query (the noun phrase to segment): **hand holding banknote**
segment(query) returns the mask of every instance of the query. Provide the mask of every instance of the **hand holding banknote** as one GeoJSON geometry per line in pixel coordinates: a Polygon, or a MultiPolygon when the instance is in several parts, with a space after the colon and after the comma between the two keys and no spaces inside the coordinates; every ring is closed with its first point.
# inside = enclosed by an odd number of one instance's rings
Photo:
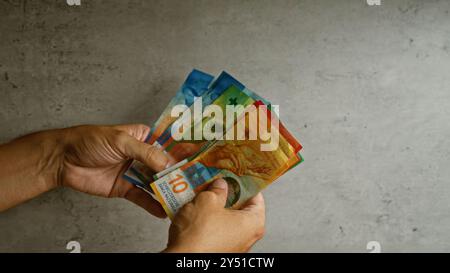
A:
{"type": "Polygon", "coordinates": [[[246,204],[239,210],[225,208],[225,204],[227,199],[228,189],[227,183],[224,180],[220,179],[212,183],[208,189],[197,195],[193,201],[185,205],[177,214],[173,221],[169,231],[169,240],[166,252],[248,252],[255,242],[262,238],[264,233],[265,211],[264,200],[261,193],[248,200],[246,204]]]}
{"type": "MultiPolygon", "coordinates": [[[[66,139],[67,147],[63,162],[64,166],[60,183],[64,185],[86,193],[107,197],[124,197],[144,208],[154,215],[165,218],[165,214],[160,204],[144,191],[123,180],[121,174],[129,159],[133,158],[138,160],[155,171],[162,171],[168,163],[167,157],[161,150],[143,142],[149,131],[149,127],[142,125],[122,125],[118,126],[82,126],[67,129],[66,139]]],[[[224,209],[228,193],[227,183],[222,180],[218,180],[206,191],[202,193],[182,209],[171,226],[168,251],[199,252],[239,252],[248,251],[255,242],[262,237],[264,226],[264,202],[261,194],[252,199],[240,210],[224,209]],[[239,232],[229,228],[229,222],[239,228],[239,232]]]]}
{"type": "Polygon", "coordinates": [[[137,159],[154,171],[161,171],[167,166],[168,160],[165,154],[159,149],[145,143],[144,141],[150,130],[146,125],[132,125],[106,126],[81,126],[65,129],[64,138],[65,148],[60,175],[57,183],[85,193],[105,197],[123,197],[142,207],[157,217],[167,217],[160,204],[144,191],[125,181],[122,177],[123,171],[127,166],[130,159],[137,159]]]}
{"type": "Polygon", "coordinates": [[[102,126],[81,126],[32,134],[0,146],[0,212],[62,185],[82,192],[105,197],[120,197],[128,199],[159,217],[169,216],[172,220],[167,251],[202,252],[235,252],[248,251],[255,242],[262,237],[264,230],[264,202],[260,192],[284,174],[302,162],[301,145],[279,120],[277,107],[245,87],[224,71],[215,81],[210,75],[194,70],[187,79],[151,130],[144,125],[102,126]],[[183,103],[182,117],[173,117],[170,109],[179,105],[183,103]],[[216,112],[212,115],[202,112],[203,106],[211,106],[216,112]],[[241,106],[241,111],[228,111],[230,107],[241,106]],[[176,135],[180,135],[179,126],[183,129],[180,140],[176,135]]]}
{"type": "MultiPolygon", "coordinates": [[[[149,127],[142,125],[122,125],[118,126],[83,126],[39,132],[19,138],[9,143],[0,145],[0,212],[62,185],[82,192],[105,197],[123,197],[143,207],[154,215],[164,217],[164,212],[160,205],[146,192],[122,180],[122,172],[128,165],[129,159],[136,159],[155,171],[159,171],[165,168],[168,161],[166,155],[156,148],[143,142],[149,131],[149,127]]],[[[190,203],[183,207],[177,215],[170,229],[170,237],[167,251],[199,252],[214,251],[221,252],[246,251],[262,236],[264,229],[264,204],[261,194],[254,197],[240,210],[224,209],[228,193],[226,182],[219,180],[206,191],[201,193],[190,203]],[[235,229],[230,229],[231,223],[235,229]]]]}

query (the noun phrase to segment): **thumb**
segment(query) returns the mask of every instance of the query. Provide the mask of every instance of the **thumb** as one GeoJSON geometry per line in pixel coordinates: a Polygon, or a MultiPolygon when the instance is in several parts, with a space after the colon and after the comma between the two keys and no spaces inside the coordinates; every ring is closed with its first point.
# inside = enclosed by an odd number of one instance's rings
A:
{"type": "Polygon", "coordinates": [[[226,206],[225,205],[227,199],[228,191],[228,186],[227,182],[223,179],[217,179],[209,186],[208,191],[214,192],[216,195],[218,199],[218,203],[222,206],[226,206]]]}
{"type": "Polygon", "coordinates": [[[149,167],[153,170],[157,172],[164,170],[167,166],[169,162],[168,156],[160,149],[156,147],[146,143],[142,142],[131,136],[127,134],[124,134],[122,140],[123,151],[126,156],[137,160],[143,163],[149,167]]]}

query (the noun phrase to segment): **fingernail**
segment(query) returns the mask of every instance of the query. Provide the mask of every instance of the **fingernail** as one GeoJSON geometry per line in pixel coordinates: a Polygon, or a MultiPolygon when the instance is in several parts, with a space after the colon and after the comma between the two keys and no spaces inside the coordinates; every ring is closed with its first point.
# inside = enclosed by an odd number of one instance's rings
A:
{"type": "Polygon", "coordinates": [[[223,179],[218,179],[213,182],[212,187],[213,187],[221,189],[227,189],[227,184],[225,180],[223,179]]]}

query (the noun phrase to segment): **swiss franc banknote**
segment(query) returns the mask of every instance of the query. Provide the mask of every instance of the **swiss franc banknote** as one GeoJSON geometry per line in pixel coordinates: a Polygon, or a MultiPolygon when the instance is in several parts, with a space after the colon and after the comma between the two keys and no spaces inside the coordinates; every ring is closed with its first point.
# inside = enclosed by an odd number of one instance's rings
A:
{"type": "MultiPolygon", "coordinates": [[[[168,154],[174,162],[178,162],[182,160],[190,157],[197,153],[208,141],[203,138],[201,134],[201,139],[195,140],[191,140],[189,136],[194,135],[195,131],[202,131],[202,129],[208,121],[212,119],[211,117],[206,117],[197,123],[192,123],[190,129],[183,133],[183,138],[180,140],[174,140],[170,133],[166,138],[158,138],[158,143],[168,154]]],[[[245,107],[254,103],[254,99],[245,93],[236,86],[232,85],[226,90],[216,99],[209,105],[216,105],[221,109],[222,113],[226,113],[226,106],[232,104],[241,105],[245,107]]],[[[228,120],[228,124],[225,119],[227,117],[223,114],[222,129],[233,124],[235,119],[228,120]]],[[[236,118],[240,114],[238,111],[234,118],[236,118]]]]}
{"type": "MultiPolygon", "coordinates": [[[[152,144],[155,138],[161,134],[176,118],[171,117],[171,113],[172,109],[175,105],[184,104],[189,106],[193,104],[195,98],[200,97],[207,92],[214,78],[213,76],[198,70],[194,69],[188,76],[183,84],[166,107],[161,115],[155,123],[151,130],[146,142],[152,144]]],[[[124,174],[124,178],[133,184],[144,187],[148,187],[147,180],[152,177],[153,173],[147,166],[138,161],[134,160],[124,174]]]]}
{"type": "MultiPolygon", "coordinates": [[[[210,147],[182,166],[151,183],[152,190],[170,218],[172,218],[183,205],[191,201],[197,194],[205,189],[215,179],[222,178],[227,181],[229,191],[227,201],[227,207],[238,208],[250,198],[254,196],[274,181],[293,166],[303,161],[299,152],[302,147],[283,126],[275,127],[269,122],[270,130],[279,130],[280,137],[276,149],[269,151],[261,151],[261,145],[266,142],[260,139],[254,140],[223,140],[215,141],[210,147]]],[[[279,118],[266,109],[264,116],[270,120],[279,118]]],[[[246,125],[250,135],[254,127],[246,125]]],[[[252,105],[263,106],[262,102],[258,102],[252,105]]]]}
{"type": "MultiPolygon", "coordinates": [[[[223,110],[228,103],[238,104],[246,106],[256,100],[262,99],[259,95],[245,88],[245,86],[226,72],[222,72],[214,82],[209,74],[194,70],[188,77],[183,85],[166,108],[161,116],[153,127],[147,142],[166,151],[173,162],[178,162],[191,156],[198,152],[204,144],[204,140],[194,140],[190,141],[174,142],[171,135],[172,129],[172,124],[178,119],[171,116],[171,110],[176,105],[183,104],[190,107],[188,111],[192,111],[195,97],[201,98],[202,108],[212,104],[219,105],[223,110]],[[206,83],[210,84],[205,92],[206,83]]],[[[146,166],[135,159],[125,173],[124,177],[129,181],[137,185],[151,189],[147,186],[153,181],[154,172],[146,166]]],[[[200,124],[193,124],[192,127],[197,126],[201,126],[204,122],[203,120],[200,124]]],[[[264,103],[270,105],[270,101],[264,100],[264,103]]]]}

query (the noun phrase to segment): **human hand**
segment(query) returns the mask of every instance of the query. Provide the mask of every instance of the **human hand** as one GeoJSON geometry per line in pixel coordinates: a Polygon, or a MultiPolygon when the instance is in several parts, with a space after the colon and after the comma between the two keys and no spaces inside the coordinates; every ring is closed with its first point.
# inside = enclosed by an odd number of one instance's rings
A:
{"type": "Polygon", "coordinates": [[[82,126],[65,129],[63,155],[57,181],[59,185],[66,186],[85,193],[106,197],[123,197],[142,207],[157,217],[167,217],[159,203],[153,199],[150,195],[123,179],[122,175],[131,159],[137,159],[158,173],[167,167],[168,159],[162,151],[144,142],[150,130],[146,125],[120,125],[118,126],[82,126]]]}
{"type": "Polygon", "coordinates": [[[207,191],[200,192],[193,201],[185,205],[176,215],[169,229],[169,237],[168,246],[165,252],[247,252],[264,234],[265,212],[264,200],[262,194],[260,193],[248,201],[240,210],[236,210],[225,208],[225,204],[227,197],[227,184],[222,178],[213,182],[207,191]]]}

